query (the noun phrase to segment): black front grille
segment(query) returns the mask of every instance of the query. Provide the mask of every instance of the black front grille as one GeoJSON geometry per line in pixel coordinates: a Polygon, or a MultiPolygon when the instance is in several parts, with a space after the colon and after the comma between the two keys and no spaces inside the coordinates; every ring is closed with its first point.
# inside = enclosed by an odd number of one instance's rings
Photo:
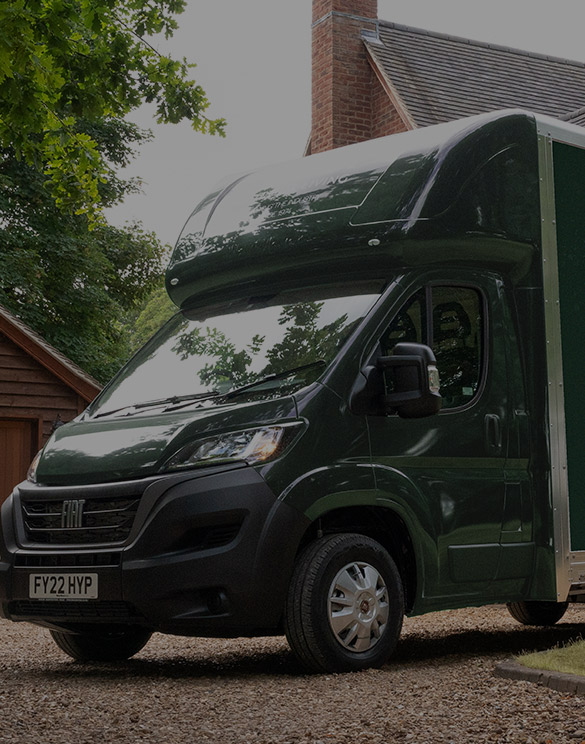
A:
{"type": "Polygon", "coordinates": [[[190,528],[177,540],[171,544],[170,550],[175,552],[186,551],[201,551],[223,547],[235,540],[239,533],[243,522],[243,517],[236,522],[190,528]]]}
{"type": "Polygon", "coordinates": [[[22,513],[26,537],[29,542],[48,545],[68,545],[120,543],[126,540],[130,532],[139,503],[139,497],[99,497],[83,499],[27,499],[22,501],[22,513]]]}
{"type": "Polygon", "coordinates": [[[62,567],[71,568],[73,567],[78,568],[83,567],[87,568],[100,567],[115,567],[121,565],[121,553],[99,552],[94,552],[90,553],[52,553],[48,554],[17,553],[14,557],[14,565],[18,567],[25,567],[58,568],[62,567]]]}
{"type": "Polygon", "coordinates": [[[200,549],[204,550],[206,549],[222,547],[233,541],[239,533],[241,525],[241,521],[235,524],[220,525],[208,528],[200,544],[200,549]]]}
{"type": "Polygon", "coordinates": [[[105,601],[91,600],[82,602],[71,601],[20,600],[9,603],[8,612],[12,618],[22,618],[65,619],[78,621],[93,620],[113,621],[130,620],[140,620],[140,615],[131,604],[121,601],[105,601]]]}

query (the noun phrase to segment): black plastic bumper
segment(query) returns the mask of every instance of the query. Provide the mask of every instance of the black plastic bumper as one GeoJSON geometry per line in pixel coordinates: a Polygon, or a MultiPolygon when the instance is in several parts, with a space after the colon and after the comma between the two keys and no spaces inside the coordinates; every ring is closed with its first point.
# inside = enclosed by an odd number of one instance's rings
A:
{"type": "Polygon", "coordinates": [[[308,525],[306,518],[276,498],[268,486],[253,468],[236,466],[219,472],[212,469],[146,480],[132,528],[123,544],[47,546],[28,542],[20,500],[32,499],[39,492],[59,503],[71,498],[91,499],[124,488],[129,484],[108,484],[87,487],[39,489],[29,484],[19,487],[2,509],[2,543],[0,547],[0,612],[4,617],[62,628],[103,623],[138,623],[159,631],[185,635],[218,636],[253,635],[278,631],[297,547],[308,525]],[[98,599],[30,599],[31,576],[58,574],[97,574],[98,599]]]}

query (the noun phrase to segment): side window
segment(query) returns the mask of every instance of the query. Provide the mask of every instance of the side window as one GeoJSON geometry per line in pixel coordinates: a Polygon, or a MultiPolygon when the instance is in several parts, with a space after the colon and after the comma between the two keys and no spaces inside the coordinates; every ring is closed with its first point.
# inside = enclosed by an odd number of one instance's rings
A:
{"type": "Polygon", "coordinates": [[[397,343],[402,342],[410,342],[427,343],[426,328],[427,324],[425,291],[423,290],[411,298],[400,310],[381,339],[382,352],[385,356],[390,354],[397,343]]]}
{"type": "Polygon", "coordinates": [[[483,331],[484,325],[482,296],[478,290],[466,287],[433,286],[424,288],[413,296],[401,309],[381,339],[382,354],[389,355],[396,344],[402,341],[413,341],[429,345],[435,354],[440,377],[440,391],[443,398],[443,409],[458,407],[466,404],[476,395],[481,382],[483,358],[483,331]]]}
{"type": "Polygon", "coordinates": [[[431,292],[432,296],[432,338],[430,346],[435,354],[441,382],[440,392],[443,397],[443,408],[449,408],[464,405],[474,397],[480,385],[481,375],[483,336],[482,301],[479,292],[474,289],[458,287],[433,287],[431,292]]]}

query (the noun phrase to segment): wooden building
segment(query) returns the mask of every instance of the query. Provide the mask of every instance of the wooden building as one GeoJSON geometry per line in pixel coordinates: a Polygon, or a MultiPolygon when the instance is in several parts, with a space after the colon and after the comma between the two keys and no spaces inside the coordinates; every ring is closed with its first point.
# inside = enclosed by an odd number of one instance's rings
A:
{"type": "Polygon", "coordinates": [[[30,462],[49,437],[54,427],[69,421],[81,413],[101,389],[100,384],[0,305],[0,503],[8,496],[14,486],[25,478],[30,462]]]}

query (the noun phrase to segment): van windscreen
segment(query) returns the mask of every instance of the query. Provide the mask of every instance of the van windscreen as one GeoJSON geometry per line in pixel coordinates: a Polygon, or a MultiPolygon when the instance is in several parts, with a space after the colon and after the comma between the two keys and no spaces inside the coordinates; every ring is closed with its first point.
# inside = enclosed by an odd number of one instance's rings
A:
{"type": "Polygon", "coordinates": [[[291,393],[315,381],[334,358],[343,344],[380,296],[382,285],[378,282],[376,287],[369,286],[368,291],[355,295],[355,289],[337,287],[333,297],[330,289],[322,288],[269,298],[250,298],[247,303],[215,309],[211,315],[204,309],[175,315],[128,363],[87,410],[90,416],[123,415],[200,400],[207,405],[219,405],[241,394],[243,398],[266,399],[291,393]]]}

